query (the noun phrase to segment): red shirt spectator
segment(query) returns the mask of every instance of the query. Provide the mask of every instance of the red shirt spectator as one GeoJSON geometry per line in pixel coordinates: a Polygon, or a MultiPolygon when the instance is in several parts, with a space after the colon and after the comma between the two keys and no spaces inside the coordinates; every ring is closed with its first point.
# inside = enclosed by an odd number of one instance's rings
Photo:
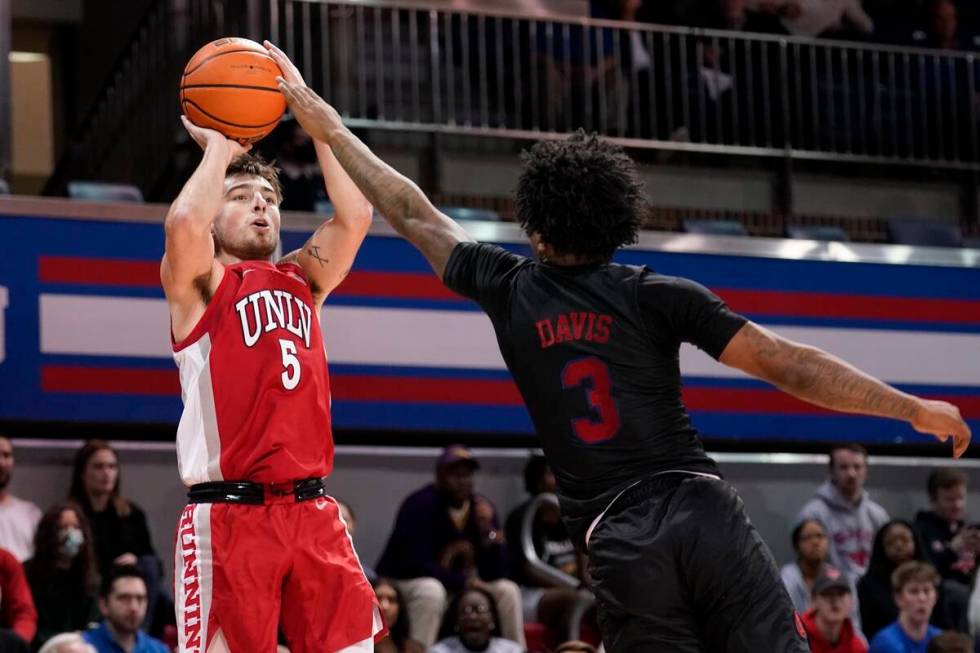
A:
{"type": "Polygon", "coordinates": [[[802,620],[809,638],[811,653],[868,653],[868,645],[861,635],[855,629],[852,621],[848,616],[851,610],[853,598],[850,584],[839,571],[831,575],[825,575],[815,581],[812,594],[812,608],[803,615],[802,620]]]}
{"type": "Polygon", "coordinates": [[[0,548],[0,628],[9,629],[27,643],[31,642],[35,636],[38,619],[31,592],[23,568],[14,555],[0,548]]]}

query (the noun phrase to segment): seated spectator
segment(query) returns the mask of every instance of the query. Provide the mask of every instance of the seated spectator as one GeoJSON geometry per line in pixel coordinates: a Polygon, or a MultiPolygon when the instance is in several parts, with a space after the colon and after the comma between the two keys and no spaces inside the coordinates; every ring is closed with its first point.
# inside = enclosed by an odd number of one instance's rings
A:
{"type": "Polygon", "coordinates": [[[523,648],[512,640],[500,638],[500,623],[496,603],[493,596],[483,589],[472,588],[464,591],[455,599],[447,612],[447,617],[442,630],[443,639],[429,649],[428,653],[523,653],[523,648]]]}
{"type": "MultiPolygon", "coordinates": [[[[338,506],[341,518],[345,524],[349,535],[353,542],[357,529],[357,524],[356,517],[350,505],[334,496],[334,500],[338,506]]],[[[371,568],[362,563],[362,568],[367,579],[373,584],[378,578],[377,573],[371,568]]]]}
{"type": "Polygon", "coordinates": [[[834,570],[831,574],[822,576],[815,581],[812,590],[812,607],[803,616],[802,620],[808,635],[812,653],[867,653],[869,647],[848,615],[853,611],[853,590],[849,582],[839,571],[834,570]]]}
{"type": "Polygon", "coordinates": [[[444,612],[447,592],[455,594],[465,589],[475,588],[484,590],[494,595],[502,615],[500,626],[504,636],[524,645],[520,592],[516,584],[505,578],[507,571],[507,550],[503,535],[499,530],[497,514],[490,501],[474,492],[474,472],[480,467],[469,450],[458,444],[444,450],[437,461],[435,482],[413,493],[400,506],[393,531],[378,564],[378,573],[396,579],[405,599],[412,626],[411,637],[429,647],[434,641],[444,612]]]}
{"type": "Polygon", "coordinates": [[[375,645],[375,653],[423,653],[424,647],[418,642],[409,637],[410,625],[410,620],[406,612],[403,608],[403,599],[395,583],[389,579],[381,578],[372,583],[386,624],[390,634],[375,645]]]}
{"type": "Polygon", "coordinates": [[[103,578],[99,602],[99,606],[103,619],[100,624],[86,631],[83,636],[86,642],[94,646],[99,653],[115,653],[122,651],[129,653],[168,653],[166,646],[158,640],[142,632],[140,628],[146,617],[147,605],[147,586],[139,569],[134,566],[117,566],[111,570],[109,575],[103,578]]]}
{"type": "Polygon", "coordinates": [[[16,497],[9,492],[9,484],[12,478],[15,462],[12,442],[7,438],[0,435],[0,547],[14,555],[20,563],[33,556],[33,539],[41,514],[40,509],[32,502],[16,497]]]}
{"type": "Polygon", "coordinates": [[[926,653],[973,653],[973,645],[969,636],[963,633],[952,631],[944,631],[930,641],[926,653]]]}
{"type": "MultiPolygon", "coordinates": [[[[927,560],[923,547],[911,523],[903,520],[893,520],[885,525],[876,535],[869,572],[857,583],[861,617],[861,626],[866,636],[871,639],[883,628],[894,621],[898,615],[898,607],[893,598],[892,575],[899,566],[910,561],[923,562],[927,560]]],[[[937,603],[931,617],[932,623],[941,629],[965,630],[967,626],[965,617],[966,607],[969,599],[967,591],[957,582],[940,581],[937,603]]]]}
{"type": "Polygon", "coordinates": [[[38,617],[23,568],[15,556],[6,550],[0,549],[0,651],[5,653],[26,652],[36,633],[38,617]]]}
{"type": "Polygon", "coordinates": [[[92,646],[85,641],[80,633],[73,632],[71,633],[62,633],[51,638],[45,645],[41,647],[38,653],[98,653],[92,646]]]}
{"type": "Polygon", "coordinates": [[[527,513],[540,495],[549,494],[553,496],[557,489],[555,478],[543,456],[534,456],[528,461],[524,471],[525,488],[532,497],[512,511],[506,520],[505,533],[510,555],[512,578],[521,585],[524,621],[543,623],[553,635],[560,635],[559,641],[578,637],[578,622],[584,613],[594,602],[590,592],[576,590],[585,580],[585,564],[581,556],[576,550],[561,520],[558,505],[548,502],[537,504],[530,526],[530,537],[538,559],[532,562],[528,559],[524,549],[524,530],[527,513]],[[540,566],[545,565],[562,573],[550,574],[540,566]]]}
{"type": "Polygon", "coordinates": [[[797,611],[802,614],[809,610],[814,582],[830,570],[839,573],[837,569],[827,563],[829,546],[825,528],[819,520],[810,519],[802,521],[795,527],[791,535],[793,548],[796,555],[796,560],[783,566],[780,571],[783,582],[797,611]]]}
{"type": "Polygon", "coordinates": [[[798,523],[814,518],[824,525],[830,538],[829,563],[844,573],[853,584],[867,571],[875,534],[889,518],[885,509],[871,499],[864,488],[868,473],[867,453],[863,446],[856,444],[847,444],[833,447],[830,453],[830,479],[819,487],[814,497],[803,508],[797,518],[798,523]]]}
{"type": "Polygon", "coordinates": [[[925,544],[925,551],[930,561],[943,578],[960,582],[969,588],[976,565],[976,557],[980,549],[980,529],[965,524],[967,491],[967,477],[962,471],[952,468],[938,468],[930,474],[927,483],[927,489],[932,506],[932,511],[920,511],[916,516],[915,525],[925,544]]]}
{"type": "Polygon", "coordinates": [[[38,624],[33,646],[39,646],[57,634],[85,629],[98,618],[97,596],[99,583],[91,532],[82,510],[71,504],[55,504],[42,515],[34,542],[34,557],[27,561],[24,566],[38,616],[38,624]]]}
{"type": "Polygon", "coordinates": [[[957,5],[951,0],[932,0],[928,5],[927,12],[926,31],[916,31],[914,37],[918,44],[938,49],[951,50],[959,50],[963,48],[958,35],[959,25],[957,5]]]}
{"type": "Polygon", "coordinates": [[[942,631],[929,623],[929,618],[937,600],[937,586],[941,578],[933,567],[927,563],[911,561],[899,566],[892,575],[892,585],[895,602],[899,609],[899,615],[896,621],[879,632],[872,640],[870,653],[925,653],[931,640],[942,631]]]}
{"type": "Polygon", "coordinates": [[[144,512],[134,503],[121,495],[118,455],[108,442],[101,440],[90,440],[76,453],[68,498],[83,508],[92,530],[99,573],[105,578],[115,565],[137,565],[142,571],[147,583],[149,594],[148,613],[152,619],[161,591],[162,564],[154,551],[144,512]]]}

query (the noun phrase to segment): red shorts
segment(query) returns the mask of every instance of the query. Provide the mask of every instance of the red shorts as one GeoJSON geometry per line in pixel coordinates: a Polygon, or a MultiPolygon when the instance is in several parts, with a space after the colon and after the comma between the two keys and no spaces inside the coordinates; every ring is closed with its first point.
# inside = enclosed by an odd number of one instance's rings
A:
{"type": "Polygon", "coordinates": [[[292,653],[329,653],[346,649],[372,651],[374,643],[386,634],[373,589],[365,577],[334,499],[324,497],[301,502],[288,495],[277,502],[255,505],[220,503],[187,505],[178,524],[175,555],[175,594],[180,653],[270,653],[276,650],[277,630],[281,623],[292,653]]]}

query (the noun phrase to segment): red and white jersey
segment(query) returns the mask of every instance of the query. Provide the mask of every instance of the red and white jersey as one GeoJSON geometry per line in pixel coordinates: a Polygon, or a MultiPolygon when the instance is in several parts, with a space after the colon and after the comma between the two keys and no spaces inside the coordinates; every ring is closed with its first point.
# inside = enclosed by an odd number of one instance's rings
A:
{"type": "Polygon", "coordinates": [[[319,322],[309,284],[302,269],[298,264],[249,261],[225,267],[225,275],[196,327],[185,340],[172,346],[179,370],[184,408],[177,432],[177,451],[180,476],[186,485],[219,480],[274,483],[328,475],[333,465],[333,446],[330,416],[330,394],[326,356],[319,322]]]}

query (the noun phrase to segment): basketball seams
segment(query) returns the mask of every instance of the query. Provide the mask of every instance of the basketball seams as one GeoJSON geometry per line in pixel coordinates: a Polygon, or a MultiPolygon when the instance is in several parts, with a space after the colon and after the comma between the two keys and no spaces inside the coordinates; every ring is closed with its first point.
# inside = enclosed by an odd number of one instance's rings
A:
{"type": "Polygon", "coordinates": [[[221,119],[205,110],[199,105],[191,99],[185,98],[182,101],[183,104],[187,104],[192,106],[198,111],[212,120],[225,125],[245,129],[260,129],[274,125],[280,121],[281,117],[278,117],[274,120],[256,125],[245,125],[231,122],[221,119]]]}
{"type": "Polygon", "coordinates": [[[191,84],[181,86],[180,90],[183,97],[184,90],[189,89],[222,88],[234,88],[269,92],[280,93],[282,92],[276,87],[272,87],[232,84],[191,84]]]}
{"type": "Polygon", "coordinates": [[[190,70],[185,69],[183,73],[182,78],[192,74],[205,64],[214,59],[225,55],[239,53],[250,53],[267,59],[276,65],[274,59],[265,52],[260,52],[254,49],[244,48],[232,50],[222,51],[209,56],[200,62],[190,70]]]}

